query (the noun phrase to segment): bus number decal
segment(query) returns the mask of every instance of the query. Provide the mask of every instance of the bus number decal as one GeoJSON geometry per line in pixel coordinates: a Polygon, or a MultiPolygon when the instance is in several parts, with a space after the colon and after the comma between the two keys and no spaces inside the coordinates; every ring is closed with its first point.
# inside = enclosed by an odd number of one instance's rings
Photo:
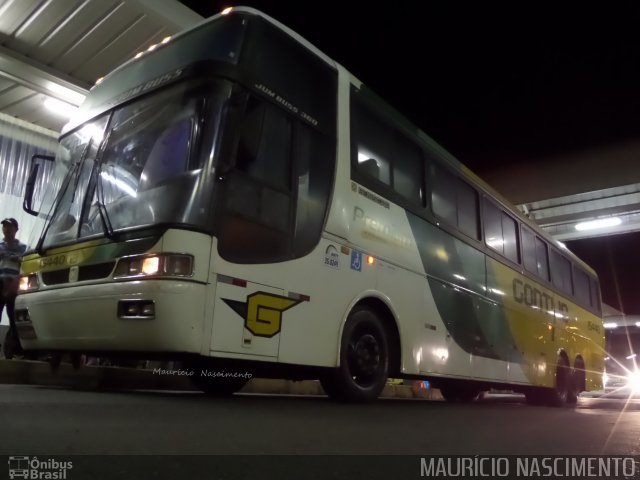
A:
{"type": "Polygon", "coordinates": [[[283,312],[293,307],[302,301],[289,298],[264,292],[257,292],[247,296],[247,302],[242,302],[226,299],[221,299],[244,319],[244,326],[255,336],[270,338],[281,332],[282,316],[283,312]]]}
{"type": "Polygon", "coordinates": [[[324,260],[324,265],[333,269],[339,269],[340,259],[340,255],[336,247],[330,244],[325,251],[324,260]]]}
{"type": "Polygon", "coordinates": [[[67,261],[66,254],[41,258],[40,263],[41,267],[56,266],[61,266],[66,265],[67,261]]]}

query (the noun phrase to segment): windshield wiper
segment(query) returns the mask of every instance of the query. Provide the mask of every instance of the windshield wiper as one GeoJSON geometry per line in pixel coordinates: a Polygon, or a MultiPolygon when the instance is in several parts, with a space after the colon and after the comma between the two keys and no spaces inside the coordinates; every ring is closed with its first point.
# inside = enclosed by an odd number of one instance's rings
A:
{"type": "MultiPolygon", "coordinates": [[[[75,164],[71,173],[69,174],[68,179],[59,196],[59,200],[61,203],[75,175],[76,176],[73,188],[74,188],[73,196],[71,202],[72,203],[75,196],[75,191],[79,182],[80,175],[79,171],[85,160],[91,147],[92,139],[89,140],[79,160],[75,164]]],[[[58,212],[54,211],[51,215],[51,221],[47,223],[39,239],[35,249],[36,253],[41,256],[44,255],[43,245],[50,228],[54,221],[58,212]]],[[[60,203],[56,206],[59,207],[60,203]]]]}
{"type": "Polygon", "coordinates": [[[115,240],[115,235],[104,201],[104,193],[102,175],[102,162],[99,161],[97,166],[96,204],[103,228],[106,237],[111,240],[115,240]]]}
{"type": "Polygon", "coordinates": [[[104,138],[102,151],[97,154],[96,161],[96,204],[103,228],[106,237],[113,241],[116,236],[104,202],[104,194],[102,174],[102,167],[103,165],[102,158],[113,129],[111,129],[104,138]]]}

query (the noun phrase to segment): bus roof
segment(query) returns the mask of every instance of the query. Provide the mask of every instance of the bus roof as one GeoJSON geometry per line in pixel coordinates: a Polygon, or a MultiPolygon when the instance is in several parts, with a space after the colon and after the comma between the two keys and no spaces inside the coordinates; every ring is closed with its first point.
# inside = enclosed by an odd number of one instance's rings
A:
{"type": "MultiPolygon", "coordinates": [[[[170,37],[170,41],[174,41],[210,24],[231,13],[243,13],[260,17],[267,21],[290,36],[325,62],[335,68],[340,67],[337,63],[312,44],[303,37],[285,25],[266,14],[252,7],[239,6],[237,7],[230,7],[215,15],[202,20],[191,27],[180,32],[170,37]]],[[[107,79],[110,76],[138,60],[135,56],[117,67],[106,75],[103,79],[107,79]]]]}
{"type": "MultiPolygon", "coordinates": [[[[375,95],[383,108],[406,128],[413,130],[416,136],[429,147],[431,151],[474,184],[509,209],[520,220],[555,247],[569,256],[593,275],[596,275],[595,271],[571,252],[560,242],[556,240],[545,232],[533,221],[520,212],[514,205],[425,133],[406,117],[380,97],[375,95]]],[[[179,33],[169,40],[174,41],[206,26],[231,12],[251,15],[260,17],[288,35],[323,61],[337,70],[344,72],[348,77],[352,85],[359,89],[363,87],[363,83],[337,62],[325,54],[310,42],[290,28],[264,13],[251,7],[240,6],[231,7],[216,15],[203,20],[192,27],[179,33]]],[[[139,60],[134,57],[112,71],[104,77],[106,79],[139,60]]],[[[71,122],[63,129],[68,131],[68,126],[75,122],[71,122]]]]}

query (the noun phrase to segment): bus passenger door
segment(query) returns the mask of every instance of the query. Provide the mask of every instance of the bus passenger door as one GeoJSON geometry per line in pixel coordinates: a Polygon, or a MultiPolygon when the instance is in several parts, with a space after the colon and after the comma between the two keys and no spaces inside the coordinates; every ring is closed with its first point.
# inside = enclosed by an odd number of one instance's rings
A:
{"type": "Polygon", "coordinates": [[[211,343],[211,352],[273,357],[277,357],[278,353],[283,312],[299,302],[283,295],[283,290],[232,278],[218,274],[216,288],[211,343]]]}

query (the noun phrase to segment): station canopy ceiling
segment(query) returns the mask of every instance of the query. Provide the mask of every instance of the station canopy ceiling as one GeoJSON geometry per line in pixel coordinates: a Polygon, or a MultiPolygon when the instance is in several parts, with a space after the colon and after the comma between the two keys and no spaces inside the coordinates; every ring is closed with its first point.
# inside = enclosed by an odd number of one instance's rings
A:
{"type": "Polygon", "coordinates": [[[56,132],[60,131],[69,118],[69,113],[79,105],[96,80],[150,46],[201,21],[202,17],[175,0],[0,0],[0,112],[7,115],[56,132]]]}

